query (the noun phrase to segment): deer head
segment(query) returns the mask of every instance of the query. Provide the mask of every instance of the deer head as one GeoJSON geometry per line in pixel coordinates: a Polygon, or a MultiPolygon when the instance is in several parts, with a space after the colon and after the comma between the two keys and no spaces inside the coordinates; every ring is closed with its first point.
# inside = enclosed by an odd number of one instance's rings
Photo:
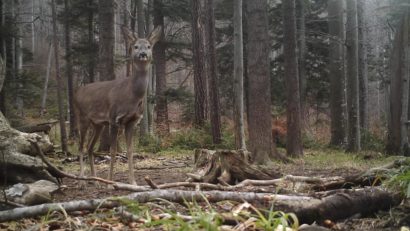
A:
{"type": "Polygon", "coordinates": [[[130,52],[130,56],[134,63],[147,64],[152,61],[152,49],[157,42],[160,38],[162,34],[162,27],[158,26],[160,27],[155,28],[147,38],[139,38],[136,34],[125,27],[122,28],[125,40],[127,45],[128,43],[128,48],[130,52]]]}

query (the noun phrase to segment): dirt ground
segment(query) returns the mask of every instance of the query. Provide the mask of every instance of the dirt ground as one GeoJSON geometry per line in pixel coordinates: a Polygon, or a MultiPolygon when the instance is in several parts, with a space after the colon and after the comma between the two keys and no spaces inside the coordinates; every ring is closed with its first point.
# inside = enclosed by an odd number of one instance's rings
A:
{"type": "MultiPolygon", "coordinates": [[[[381,159],[377,157],[372,157],[369,161],[360,156],[356,156],[346,160],[340,158],[345,158],[344,155],[334,154],[325,154],[314,152],[307,152],[306,157],[302,160],[296,160],[291,164],[276,164],[276,167],[280,169],[283,175],[295,175],[328,177],[333,176],[345,176],[360,172],[371,167],[378,166],[391,160],[389,159],[381,159]]],[[[193,151],[184,151],[180,153],[166,154],[139,154],[135,156],[135,175],[138,185],[146,185],[143,177],[148,176],[157,184],[184,181],[187,179],[186,173],[191,172],[193,164],[193,151]]],[[[410,203],[407,202],[402,205],[387,212],[380,212],[371,217],[364,218],[356,216],[339,222],[334,226],[334,230],[399,230],[403,226],[410,226],[410,203]]],[[[90,182],[85,189],[81,189],[77,181],[69,179],[64,179],[62,189],[54,195],[54,202],[60,202],[83,199],[102,198],[113,196],[119,196],[129,194],[129,192],[110,189],[103,185],[97,187],[90,182]]],[[[79,169],[78,162],[75,157],[67,158],[60,156],[50,156],[50,159],[56,164],[63,167],[65,171],[75,174],[78,174],[79,169]]],[[[120,155],[117,161],[114,181],[127,182],[127,164],[125,158],[120,155]]],[[[108,175],[109,163],[108,158],[102,157],[96,157],[97,175],[104,178],[108,175]]],[[[26,225],[21,226],[27,228],[32,223],[36,223],[36,219],[25,219],[26,225]]],[[[267,187],[262,190],[268,192],[276,192],[276,188],[267,187]]],[[[116,217],[112,217],[112,213],[108,212],[109,220],[113,218],[112,222],[119,222],[116,217]]],[[[0,225],[0,229],[11,230],[9,226],[0,225]]],[[[121,226],[120,230],[134,229],[129,227],[125,228],[121,226]]],[[[100,230],[116,230],[109,226],[109,228],[100,230]]],[[[83,217],[80,213],[79,217],[83,217]]],[[[48,225],[48,230],[51,230],[48,225]]]]}

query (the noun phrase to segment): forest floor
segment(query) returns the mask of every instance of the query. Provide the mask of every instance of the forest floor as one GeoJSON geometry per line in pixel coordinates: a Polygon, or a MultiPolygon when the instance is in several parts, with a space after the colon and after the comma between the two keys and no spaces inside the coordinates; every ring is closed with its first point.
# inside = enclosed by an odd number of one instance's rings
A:
{"type": "MultiPolygon", "coordinates": [[[[111,210],[101,209],[94,213],[82,212],[74,213],[66,216],[59,213],[55,213],[35,219],[24,219],[19,221],[0,224],[0,230],[20,230],[24,229],[37,230],[154,230],[173,230],[186,226],[185,230],[194,230],[201,229],[200,220],[198,224],[184,223],[180,221],[175,223],[159,222],[146,222],[155,218],[155,211],[167,212],[170,205],[174,213],[193,214],[191,208],[177,204],[159,201],[156,205],[152,203],[143,205],[127,205],[133,208],[137,207],[136,213],[145,218],[144,222],[125,220],[111,210]]],[[[318,177],[345,176],[357,173],[370,168],[383,165],[397,159],[397,157],[384,157],[379,153],[370,152],[350,155],[341,151],[327,150],[306,150],[304,159],[295,159],[293,164],[277,164],[273,167],[280,169],[283,175],[313,176],[318,177]]],[[[144,177],[148,176],[157,184],[183,181],[187,179],[186,173],[192,172],[194,151],[190,150],[176,150],[157,153],[139,153],[135,155],[135,176],[139,185],[145,185],[144,177]]],[[[410,203],[407,202],[398,207],[386,212],[380,212],[372,217],[361,218],[356,216],[339,222],[333,226],[333,230],[400,230],[400,226],[410,226],[410,203]]],[[[54,195],[54,202],[60,202],[84,199],[102,198],[125,195],[131,192],[111,189],[104,186],[96,187],[93,183],[88,184],[85,190],[79,188],[78,180],[64,179],[62,190],[54,195]]],[[[56,155],[49,157],[52,162],[61,167],[67,172],[78,174],[79,164],[75,157],[68,158],[56,155]]],[[[211,205],[204,203],[198,203],[194,209],[200,211],[208,211],[212,206],[212,211],[225,212],[232,209],[239,204],[221,203],[211,205]]],[[[127,165],[125,159],[119,156],[115,170],[114,181],[127,182],[127,165]]],[[[97,175],[106,179],[109,167],[109,159],[102,157],[97,157],[97,175]]],[[[276,192],[276,188],[264,186],[260,191],[269,192],[276,192]]],[[[255,228],[259,231],[264,229],[255,228]]]]}

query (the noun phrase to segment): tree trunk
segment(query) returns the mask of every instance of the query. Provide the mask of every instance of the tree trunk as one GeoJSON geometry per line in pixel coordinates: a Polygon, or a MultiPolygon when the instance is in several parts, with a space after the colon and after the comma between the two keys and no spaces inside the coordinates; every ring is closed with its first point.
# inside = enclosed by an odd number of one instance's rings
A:
{"type": "Polygon", "coordinates": [[[23,75],[23,38],[23,28],[24,24],[22,24],[22,15],[23,13],[21,0],[16,0],[15,2],[16,4],[14,8],[15,18],[18,22],[16,23],[17,29],[17,35],[15,39],[15,56],[16,60],[15,60],[16,94],[15,100],[16,110],[17,115],[24,116],[24,108],[23,91],[24,87],[23,82],[24,84],[23,75]]]}
{"type": "Polygon", "coordinates": [[[286,84],[287,106],[287,137],[288,137],[286,146],[287,154],[295,157],[303,155],[303,147],[301,133],[301,114],[300,105],[301,105],[299,93],[300,93],[299,86],[298,72],[297,53],[296,29],[295,10],[295,0],[289,0],[282,3],[283,11],[284,43],[284,58],[285,62],[284,67],[284,75],[286,84]]]}
{"type": "MultiPolygon", "coordinates": [[[[149,89],[146,90],[144,98],[143,101],[144,110],[143,108],[143,117],[140,123],[140,139],[142,139],[149,134],[149,129],[148,120],[149,122],[148,113],[148,105],[147,96],[149,93],[149,89]]],[[[144,5],[143,0],[137,0],[137,17],[138,23],[137,21],[138,29],[138,37],[141,38],[145,38],[145,22],[144,9],[144,5]]]]}
{"type": "MultiPolygon", "coordinates": [[[[98,66],[99,72],[99,80],[102,81],[112,80],[115,79],[114,60],[115,55],[114,54],[115,33],[114,29],[115,15],[115,6],[114,1],[110,0],[98,0],[99,26],[100,33],[99,48],[99,62],[98,66]]],[[[110,150],[109,131],[108,126],[104,126],[101,136],[100,141],[100,145],[97,151],[103,152],[107,152],[110,150]]]]}
{"type": "Polygon", "coordinates": [[[88,55],[88,82],[92,84],[95,80],[95,64],[96,56],[98,56],[98,54],[93,49],[96,45],[94,41],[94,12],[92,8],[94,4],[93,1],[95,0],[89,0],[88,3],[89,8],[88,15],[87,23],[88,25],[88,48],[89,46],[88,55]]]}
{"type": "Polygon", "coordinates": [[[410,13],[407,11],[403,16],[398,29],[397,30],[394,40],[393,48],[390,59],[390,83],[391,81],[390,90],[390,116],[391,126],[388,127],[388,142],[386,148],[387,152],[393,154],[405,154],[408,150],[408,136],[407,132],[408,112],[409,82],[409,45],[410,47],[409,40],[410,13]]]}
{"type": "Polygon", "coordinates": [[[57,26],[57,14],[56,9],[55,0],[52,0],[52,6],[51,4],[52,12],[53,35],[54,58],[55,60],[56,82],[57,80],[57,95],[59,114],[60,133],[61,139],[61,143],[62,151],[63,153],[67,153],[68,149],[67,148],[67,140],[65,124],[65,120],[62,93],[63,95],[63,86],[60,73],[59,56],[59,50],[57,26]]]}
{"type": "MultiPolygon", "coordinates": [[[[154,137],[154,108],[155,104],[152,99],[155,95],[156,81],[155,72],[155,68],[156,67],[152,66],[149,73],[150,77],[147,94],[147,100],[148,122],[148,126],[149,134],[154,137]]],[[[146,30],[148,31],[152,31],[153,29],[152,16],[153,0],[148,0],[148,2],[145,14],[146,18],[145,23],[146,21],[146,30]]]]}
{"type": "MultiPolygon", "coordinates": [[[[7,58],[8,60],[7,53],[7,41],[4,35],[1,38],[1,57],[3,61],[3,65],[4,77],[7,72],[7,58]]],[[[3,88],[1,88],[3,84],[4,79],[0,81],[0,110],[4,115],[6,112],[6,104],[5,99],[6,95],[4,90],[1,90],[3,88]]],[[[1,24],[2,28],[5,28],[6,22],[6,12],[7,14],[6,5],[6,0],[2,0],[1,3],[1,24]]]]}
{"type": "Polygon", "coordinates": [[[65,45],[65,49],[66,71],[67,85],[68,97],[69,119],[70,132],[69,133],[69,138],[75,138],[77,133],[76,129],[75,114],[74,116],[73,101],[73,67],[71,55],[72,51],[71,50],[71,39],[70,16],[70,8],[68,0],[64,0],[64,25],[65,45]]]}
{"type": "Polygon", "coordinates": [[[221,119],[220,112],[219,91],[218,76],[216,56],[216,50],[215,45],[216,41],[215,28],[214,1],[213,0],[209,0],[205,3],[206,9],[206,19],[207,17],[206,28],[208,41],[206,43],[207,53],[206,57],[208,66],[207,76],[209,93],[210,115],[213,144],[220,144],[222,140],[221,135],[221,119]]]}
{"type": "Polygon", "coordinates": [[[196,126],[200,127],[204,126],[207,115],[206,114],[206,108],[207,86],[205,73],[204,66],[204,58],[205,54],[204,43],[204,24],[202,15],[203,11],[200,0],[196,0],[191,1],[192,11],[192,46],[193,57],[194,79],[195,108],[195,117],[194,122],[196,126]]]}
{"type": "Polygon", "coordinates": [[[52,43],[50,43],[49,48],[47,66],[47,68],[44,82],[43,91],[41,103],[40,114],[40,116],[45,116],[43,115],[47,112],[46,108],[46,104],[48,91],[48,84],[51,70],[52,60],[52,55],[53,47],[52,43]]]}
{"type": "Polygon", "coordinates": [[[249,151],[253,154],[253,159],[256,164],[266,164],[272,155],[276,155],[276,148],[273,144],[271,130],[272,126],[271,121],[270,67],[269,66],[269,52],[270,48],[269,43],[267,13],[268,6],[266,0],[257,0],[247,4],[247,27],[248,41],[247,46],[248,84],[249,98],[248,113],[249,151]]]}
{"type": "Polygon", "coordinates": [[[299,84],[300,100],[300,106],[302,123],[304,121],[307,112],[306,103],[306,90],[307,86],[306,71],[306,49],[307,51],[306,42],[306,24],[305,26],[306,5],[305,0],[296,0],[296,4],[297,8],[296,11],[297,17],[296,15],[297,23],[298,57],[299,84]]]}
{"type": "Polygon", "coordinates": [[[165,96],[166,88],[166,57],[165,51],[166,47],[165,34],[164,23],[163,4],[163,0],[154,0],[153,4],[154,14],[153,12],[154,22],[154,27],[162,26],[161,38],[158,43],[154,46],[154,56],[156,79],[156,107],[157,115],[156,122],[157,132],[160,136],[164,136],[169,134],[168,108],[166,94],[165,96]]]}
{"type": "Polygon", "coordinates": [[[359,100],[359,92],[358,69],[358,48],[357,9],[357,5],[356,0],[346,0],[347,4],[346,42],[347,50],[346,58],[347,60],[347,109],[348,113],[347,126],[348,136],[347,151],[352,152],[356,152],[360,150],[360,135],[359,100]]]}
{"type": "Polygon", "coordinates": [[[344,36],[343,1],[337,0],[330,0],[328,4],[329,24],[329,33],[331,37],[329,49],[329,69],[331,74],[330,77],[330,100],[331,122],[331,138],[330,145],[341,147],[345,141],[345,130],[344,107],[344,90],[345,82],[343,50],[344,36]]]}
{"type": "Polygon", "coordinates": [[[358,28],[358,41],[359,39],[358,48],[358,60],[359,58],[358,67],[359,89],[359,106],[360,108],[359,112],[360,116],[360,128],[365,131],[368,130],[369,123],[368,108],[368,77],[367,54],[367,25],[365,17],[365,0],[357,0],[357,6],[358,28]]]}
{"type": "Polygon", "coordinates": [[[234,3],[234,53],[234,102],[235,136],[235,141],[236,149],[241,149],[246,150],[244,123],[244,76],[243,45],[243,36],[242,13],[242,9],[243,7],[242,0],[235,0],[234,3]]]}
{"type": "Polygon", "coordinates": [[[154,198],[160,198],[167,201],[180,203],[187,202],[203,202],[236,201],[242,203],[246,201],[250,203],[257,203],[265,205],[270,208],[288,213],[293,212],[301,224],[305,223],[309,224],[315,222],[321,223],[327,219],[333,221],[348,218],[356,214],[370,215],[375,213],[380,210],[387,210],[400,204],[402,198],[379,188],[372,188],[368,189],[346,190],[323,196],[319,195],[310,196],[286,195],[267,193],[241,192],[209,191],[159,190],[133,193],[126,196],[120,197],[115,200],[108,198],[88,200],[72,201],[60,203],[55,203],[24,207],[0,212],[0,222],[8,221],[39,216],[53,212],[63,210],[67,212],[80,211],[86,210],[93,211],[99,208],[112,208],[120,206],[122,201],[128,201],[133,200],[139,203],[145,203],[150,201],[154,198]]]}

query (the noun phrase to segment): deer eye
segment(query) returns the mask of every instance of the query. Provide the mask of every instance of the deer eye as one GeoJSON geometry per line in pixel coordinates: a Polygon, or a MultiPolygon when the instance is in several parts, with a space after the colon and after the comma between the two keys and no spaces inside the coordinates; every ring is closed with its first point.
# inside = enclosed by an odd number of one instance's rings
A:
{"type": "Polygon", "coordinates": [[[152,47],[148,45],[148,49],[150,49],[152,47]]]}
{"type": "Polygon", "coordinates": [[[137,49],[138,49],[138,45],[135,45],[134,48],[137,49]]]}

